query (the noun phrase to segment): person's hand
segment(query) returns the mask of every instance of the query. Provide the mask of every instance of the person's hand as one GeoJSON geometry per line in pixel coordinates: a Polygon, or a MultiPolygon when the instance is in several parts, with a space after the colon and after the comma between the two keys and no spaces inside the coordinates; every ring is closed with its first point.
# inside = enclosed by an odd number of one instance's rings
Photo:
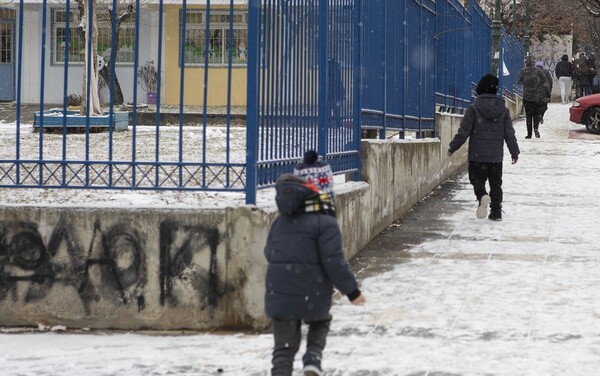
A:
{"type": "Polygon", "coordinates": [[[362,294],[350,302],[354,305],[363,305],[366,301],[366,299],[363,294],[362,294]]]}
{"type": "Polygon", "coordinates": [[[513,158],[512,160],[512,164],[516,164],[518,160],[517,158],[513,158]]]}
{"type": "Polygon", "coordinates": [[[450,158],[453,153],[449,151],[447,153],[448,158],[449,156],[450,158]]]}

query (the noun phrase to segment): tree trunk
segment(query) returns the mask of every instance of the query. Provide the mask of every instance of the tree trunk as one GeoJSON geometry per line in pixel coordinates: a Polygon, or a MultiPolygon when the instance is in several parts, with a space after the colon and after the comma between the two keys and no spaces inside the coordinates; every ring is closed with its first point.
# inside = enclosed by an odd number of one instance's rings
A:
{"type": "Polygon", "coordinates": [[[85,58],[83,84],[82,104],[80,114],[86,116],[89,106],[89,115],[103,115],[100,103],[98,92],[97,55],[97,40],[98,32],[96,18],[96,0],[84,1],[86,11],[86,21],[87,25],[85,29],[86,36],[85,53],[85,58]],[[89,1],[92,3],[91,23],[89,13],[89,1]],[[88,41],[91,40],[91,52],[88,48],[88,41]],[[89,99],[88,96],[88,80],[89,82],[89,99]],[[91,64],[88,63],[91,56],[91,64]]]}
{"type": "MultiPolygon", "coordinates": [[[[114,86],[113,105],[122,105],[124,102],[124,98],[117,75],[115,73],[114,78],[114,86]]],[[[111,68],[108,62],[99,72],[99,76],[104,80],[110,91],[110,74],[111,68]]]]}

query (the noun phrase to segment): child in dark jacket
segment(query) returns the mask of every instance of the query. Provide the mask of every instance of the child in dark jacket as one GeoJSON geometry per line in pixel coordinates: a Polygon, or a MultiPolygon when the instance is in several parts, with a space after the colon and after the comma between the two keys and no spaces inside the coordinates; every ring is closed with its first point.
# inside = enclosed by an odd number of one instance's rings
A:
{"type": "Polygon", "coordinates": [[[276,201],[280,214],[271,227],[264,251],[268,264],[266,279],[265,306],[266,314],[272,321],[274,340],[271,375],[276,376],[292,376],[294,358],[300,347],[302,321],[308,324],[306,351],[303,357],[304,375],[317,376],[322,375],[321,359],[332,317],[329,312],[332,304],[332,292],[334,286],[354,304],[363,304],[365,300],[358,287],[357,282],[344,256],[340,230],[327,194],[321,192],[314,186],[301,177],[289,174],[281,176],[276,183],[276,201]]]}
{"type": "Polygon", "coordinates": [[[478,95],[473,104],[468,107],[461,122],[459,130],[449,145],[448,156],[450,156],[456,151],[469,139],[469,149],[468,153],[469,165],[468,169],[470,181],[479,204],[476,214],[479,219],[485,218],[491,200],[489,219],[494,220],[502,220],[502,202],[503,198],[502,183],[502,175],[504,147],[506,141],[512,160],[512,164],[516,164],[520,153],[509,110],[505,107],[504,99],[497,95],[499,82],[497,77],[491,74],[487,74],[481,78],[476,89],[478,95]],[[490,191],[489,196],[486,190],[486,181],[489,181],[490,191]]]}

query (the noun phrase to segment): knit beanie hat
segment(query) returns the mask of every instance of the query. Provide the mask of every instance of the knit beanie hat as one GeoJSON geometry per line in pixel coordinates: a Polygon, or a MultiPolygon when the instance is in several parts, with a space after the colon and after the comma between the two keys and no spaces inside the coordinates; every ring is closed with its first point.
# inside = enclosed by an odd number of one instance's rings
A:
{"type": "Polygon", "coordinates": [[[476,91],[477,95],[486,94],[497,94],[498,90],[499,82],[498,78],[492,74],[485,74],[480,80],[477,86],[476,91]]]}
{"type": "Polygon", "coordinates": [[[544,63],[541,61],[537,61],[535,64],[536,67],[542,68],[544,67],[544,63]]]}
{"type": "Polygon", "coordinates": [[[318,153],[314,150],[308,150],[304,155],[304,163],[308,164],[312,164],[316,162],[318,159],[318,153]]]}
{"type": "Polygon", "coordinates": [[[561,60],[566,61],[569,59],[567,54],[563,54],[565,55],[562,55],[561,60]]]}

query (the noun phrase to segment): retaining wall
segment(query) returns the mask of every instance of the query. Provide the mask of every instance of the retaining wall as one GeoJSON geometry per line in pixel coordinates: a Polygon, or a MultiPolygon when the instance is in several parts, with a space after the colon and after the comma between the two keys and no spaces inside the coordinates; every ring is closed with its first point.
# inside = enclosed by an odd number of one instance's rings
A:
{"type": "MultiPolygon", "coordinates": [[[[30,207],[0,206],[0,326],[35,325],[35,322],[81,328],[156,329],[264,328],[268,323],[263,313],[264,275],[266,268],[263,249],[269,227],[277,215],[275,205],[267,207],[244,206],[217,210],[201,210],[187,209],[167,210],[147,208],[129,209],[30,207]]],[[[458,129],[461,115],[437,114],[437,138],[414,140],[364,140],[362,144],[363,181],[350,184],[336,191],[336,205],[347,257],[352,258],[376,236],[454,172],[466,161],[467,151],[465,146],[450,159],[446,155],[447,145],[458,129]]]]}

